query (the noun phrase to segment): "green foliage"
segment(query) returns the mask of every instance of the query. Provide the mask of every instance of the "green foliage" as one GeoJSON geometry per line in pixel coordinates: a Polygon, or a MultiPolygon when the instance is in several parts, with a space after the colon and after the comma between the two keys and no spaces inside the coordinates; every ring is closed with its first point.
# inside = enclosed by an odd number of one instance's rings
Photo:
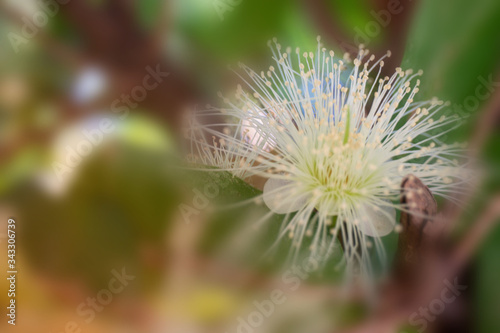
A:
{"type": "MultiPolygon", "coordinates": [[[[453,1],[449,0],[441,1],[425,0],[422,4],[410,34],[403,67],[424,70],[420,98],[436,96],[443,100],[449,100],[452,104],[443,114],[450,115],[471,116],[462,127],[444,138],[444,142],[451,143],[457,140],[463,141],[469,138],[474,127],[491,95],[486,98],[480,98],[475,91],[481,84],[481,78],[487,79],[491,75],[498,80],[498,60],[500,56],[498,26],[500,18],[500,2],[491,0],[469,1],[465,0],[453,1]],[[478,107],[465,107],[467,98],[479,101],[478,107]]],[[[475,311],[479,327],[478,332],[491,332],[500,330],[495,309],[500,307],[498,302],[500,289],[496,287],[500,271],[496,268],[500,249],[500,243],[497,230],[480,253],[475,311]]],[[[483,202],[492,193],[500,188],[497,173],[500,164],[498,160],[500,143],[500,138],[496,133],[482,154],[490,164],[493,178],[488,181],[489,189],[485,189],[478,199],[483,202]]],[[[475,210],[467,224],[469,228],[481,211],[475,210]]],[[[485,93],[484,87],[480,93],[485,93]]]]}
{"type": "Polygon", "coordinates": [[[500,268],[498,264],[498,259],[500,256],[500,229],[496,228],[489,236],[486,240],[481,249],[477,266],[478,273],[478,277],[476,281],[476,286],[477,292],[475,301],[478,305],[474,307],[474,317],[478,326],[478,332],[500,332],[500,323],[498,319],[498,309],[500,309],[500,288],[498,288],[498,282],[500,279],[500,268]]]}
{"type": "MultiPolygon", "coordinates": [[[[481,85],[480,77],[487,78],[491,75],[496,76],[500,50],[497,46],[500,42],[496,26],[500,17],[500,2],[492,0],[483,0],[471,2],[466,0],[454,1],[449,0],[439,1],[426,0],[422,2],[410,33],[403,63],[404,68],[422,69],[424,72],[419,99],[428,99],[436,96],[442,100],[451,102],[451,106],[443,110],[443,114],[448,115],[458,114],[461,118],[474,115],[481,110],[488,98],[478,98],[480,106],[467,108],[464,104],[465,99],[470,96],[475,97],[477,87],[481,85]],[[459,111],[462,105],[463,112],[459,111]]],[[[463,141],[469,137],[473,121],[468,121],[466,125],[444,138],[446,143],[451,143],[457,140],[463,141]]]]}
{"type": "Polygon", "coordinates": [[[231,9],[222,14],[223,21],[214,6],[218,1],[206,0],[188,0],[184,1],[178,1],[179,15],[177,19],[182,32],[187,35],[188,39],[197,43],[198,47],[205,49],[212,54],[216,54],[218,58],[227,60],[245,57],[267,49],[266,41],[275,36],[277,32],[281,31],[288,12],[295,6],[294,2],[283,0],[270,1],[260,0],[242,0],[239,5],[231,6],[231,9]]]}
{"type": "Polygon", "coordinates": [[[143,0],[135,3],[137,11],[137,15],[140,22],[145,28],[149,29],[153,27],[159,20],[164,18],[166,13],[166,9],[165,2],[160,0],[143,0]]]}

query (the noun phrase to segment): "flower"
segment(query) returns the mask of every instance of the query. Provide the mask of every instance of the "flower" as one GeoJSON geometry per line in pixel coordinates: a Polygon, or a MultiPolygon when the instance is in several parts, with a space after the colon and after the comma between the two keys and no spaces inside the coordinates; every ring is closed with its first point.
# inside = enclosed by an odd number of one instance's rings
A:
{"type": "Polygon", "coordinates": [[[310,244],[312,255],[324,248],[333,246],[342,238],[345,263],[351,268],[361,263],[361,269],[370,270],[369,254],[372,245],[383,260],[385,253],[380,239],[394,230],[396,225],[396,210],[407,209],[399,203],[402,179],[410,173],[421,179],[434,194],[450,199],[455,190],[453,181],[461,172],[457,161],[462,155],[462,145],[443,145],[437,138],[451,130],[449,125],[458,122],[455,117],[435,119],[438,112],[447,105],[441,101],[414,102],[414,98],[419,89],[421,72],[416,73],[398,68],[391,77],[381,77],[385,56],[378,60],[362,47],[352,64],[346,55],[342,61],[335,58],[334,52],[322,48],[319,37],[317,53],[302,53],[298,47],[295,54],[288,47],[285,52],[275,40],[271,47],[276,65],[259,74],[240,64],[248,77],[240,76],[248,87],[244,89],[239,85],[233,101],[220,95],[229,107],[222,109],[212,108],[203,114],[223,116],[227,121],[222,133],[209,126],[203,126],[213,137],[213,144],[198,141],[205,153],[203,159],[239,176],[261,176],[267,179],[263,189],[262,199],[266,206],[275,214],[285,214],[283,230],[278,241],[287,235],[292,241],[295,255],[304,244],[310,244]]]}

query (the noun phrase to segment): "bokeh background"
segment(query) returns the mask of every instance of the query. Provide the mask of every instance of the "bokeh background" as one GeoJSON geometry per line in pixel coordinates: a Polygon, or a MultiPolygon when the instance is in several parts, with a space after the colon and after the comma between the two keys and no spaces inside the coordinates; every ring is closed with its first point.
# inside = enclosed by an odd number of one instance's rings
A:
{"type": "MultiPolygon", "coordinates": [[[[458,240],[466,234],[492,196],[500,190],[500,2],[493,0],[348,0],[272,0],[69,0],[62,1],[0,0],[0,272],[7,272],[7,218],[14,217],[17,223],[17,326],[8,325],[6,314],[8,283],[0,278],[0,332],[234,332],[239,318],[252,311],[253,301],[265,299],[282,282],[274,264],[259,265],[249,258],[272,242],[273,226],[262,236],[250,236],[244,227],[256,212],[252,208],[215,216],[204,209],[187,222],[179,211],[180,204],[192,202],[192,188],[208,180],[179,167],[182,153],[182,115],[194,107],[220,103],[216,92],[233,90],[238,79],[227,67],[241,61],[258,71],[271,66],[271,55],[266,42],[276,36],[282,45],[316,50],[316,36],[321,35],[323,44],[340,54],[353,51],[360,42],[378,56],[391,49],[393,55],[385,64],[388,72],[399,66],[425,71],[418,99],[438,98],[452,102],[444,112],[461,116],[462,125],[443,138],[444,142],[467,141],[491,172],[475,197],[467,217],[456,226],[454,235],[458,240]],[[113,127],[81,162],[58,178],[53,163],[65,163],[68,153],[66,146],[76,147],[83,138],[82,130],[95,131],[104,117],[113,127]],[[80,304],[107,287],[115,269],[136,277],[87,323],[77,311],[80,304]],[[167,75],[125,114],[115,107],[125,105],[123,95],[142,85],[145,75],[158,68],[167,75]]],[[[336,289],[336,273],[327,268],[322,276],[309,277],[256,332],[331,332],[363,321],[368,310],[362,303],[345,299],[336,289]]],[[[462,332],[500,332],[500,228],[492,228],[474,251],[473,259],[467,266],[467,292],[459,302],[459,315],[447,320],[461,322],[462,332]]],[[[243,185],[245,192],[222,189],[220,200],[253,196],[253,189],[243,185]]],[[[401,331],[416,332],[415,327],[401,327],[401,331]]],[[[397,235],[387,241],[394,248],[397,235]]]]}

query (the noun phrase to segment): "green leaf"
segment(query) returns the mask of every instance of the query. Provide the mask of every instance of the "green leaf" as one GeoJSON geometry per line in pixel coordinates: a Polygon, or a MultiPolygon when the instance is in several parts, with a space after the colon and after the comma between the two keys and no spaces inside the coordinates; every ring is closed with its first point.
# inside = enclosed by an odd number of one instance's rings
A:
{"type": "Polygon", "coordinates": [[[153,27],[164,10],[165,6],[165,2],[160,0],[142,0],[136,3],[137,9],[137,14],[140,22],[144,27],[149,28],[153,27]]]}
{"type": "MultiPolygon", "coordinates": [[[[466,0],[445,0],[439,1],[426,0],[422,2],[411,31],[402,68],[424,69],[424,75],[421,79],[422,83],[418,98],[422,100],[437,96],[440,100],[451,101],[451,106],[442,110],[444,115],[456,115],[466,119],[465,124],[442,139],[446,143],[466,140],[470,137],[471,131],[485,106],[498,88],[485,84],[489,79],[497,77],[500,54],[500,36],[498,32],[498,23],[500,19],[500,2],[493,0],[480,0],[471,2],[466,0]]],[[[478,325],[474,331],[481,332],[499,332],[498,316],[500,289],[497,282],[500,277],[500,271],[497,264],[500,251],[500,236],[498,228],[484,246],[478,258],[477,297],[474,307],[478,325]]],[[[498,166],[498,135],[496,135],[483,153],[487,159],[496,163],[493,167],[498,166]]],[[[498,176],[489,182],[488,189],[484,188],[477,201],[487,202],[487,198],[492,191],[491,187],[499,188],[498,176]]],[[[468,224],[470,226],[479,213],[478,209],[474,208],[474,213],[468,224]]]]}
{"type": "Polygon", "coordinates": [[[478,273],[476,289],[477,289],[476,298],[477,305],[473,307],[479,328],[476,332],[500,332],[500,322],[498,319],[498,309],[500,309],[500,289],[497,282],[500,281],[500,267],[498,264],[498,259],[500,256],[500,229],[496,228],[489,236],[487,240],[482,247],[479,256],[477,267],[477,273],[478,273]]]}
{"type": "MultiPolygon", "coordinates": [[[[451,102],[451,106],[443,110],[442,114],[447,115],[456,114],[463,118],[476,114],[491,96],[491,92],[481,88],[482,96],[478,95],[476,90],[484,84],[482,80],[496,74],[498,59],[500,55],[500,36],[498,32],[498,23],[500,19],[500,2],[492,0],[480,0],[472,2],[465,0],[446,0],[440,1],[424,0],[421,4],[410,32],[402,68],[411,68],[424,71],[420,92],[416,97],[420,100],[429,99],[435,96],[442,100],[451,102]]],[[[445,142],[450,143],[457,140],[462,141],[468,138],[472,122],[468,121],[466,125],[443,138],[445,142]]]]}

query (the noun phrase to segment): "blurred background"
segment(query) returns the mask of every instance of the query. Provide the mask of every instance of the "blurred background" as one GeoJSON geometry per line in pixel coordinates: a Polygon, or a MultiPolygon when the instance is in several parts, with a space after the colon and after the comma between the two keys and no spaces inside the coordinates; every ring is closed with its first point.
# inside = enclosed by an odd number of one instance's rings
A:
{"type": "MultiPolygon", "coordinates": [[[[254,302],[269,299],[274,289],[286,287],[277,263],[256,264],[252,258],[271,243],[278,230],[274,224],[262,235],[249,234],[244,226],[257,213],[252,207],[222,214],[211,214],[209,205],[194,202],[192,189],[211,181],[180,168],[182,115],[191,108],[219,104],[217,91],[233,91],[238,80],[226,66],[242,61],[258,72],[272,64],[267,41],[276,36],[282,45],[314,51],[318,34],[327,49],[355,54],[360,42],[378,56],[391,49],[392,55],[384,68],[389,74],[397,67],[424,71],[418,99],[429,99],[435,96],[452,103],[444,112],[461,116],[462,126],[443,137],[444,142],[467,141],[492,172],[474,197],[469,213],[453,229],[457,242],[468,234],[491,198],[500,190],[500,2],[493,0],[294,0],[21,0],[0,0],[0,271],[7,275],[7,219],[16,219],[17,303],[16,327],[7,323],[9,281],[0,278],[0,332],[248,332],[339,332],[364,322],[371,311],[360,301],[345,298],[337,289],[338,274],[327,265],[324,273],[300,279],[300,288],[285,294],[287,300],[255,328],[241,323],[257,308],[254,302]]],[[[462,276],[468,290],[440,318],[430,321],[425,332],[446,332],[450,322],[459,323],[454,332],[500,332],[500,229],[492,225],[474,248],[462,276]]],[[[258,191],[231,178],[216,200],[251,198],[258,191]]],[[[420,326],[402,322],[398,332],[418,332],[420,326]]],[[[388,253],[394,252],[397,234],[387,239],[388,253]]]]}

